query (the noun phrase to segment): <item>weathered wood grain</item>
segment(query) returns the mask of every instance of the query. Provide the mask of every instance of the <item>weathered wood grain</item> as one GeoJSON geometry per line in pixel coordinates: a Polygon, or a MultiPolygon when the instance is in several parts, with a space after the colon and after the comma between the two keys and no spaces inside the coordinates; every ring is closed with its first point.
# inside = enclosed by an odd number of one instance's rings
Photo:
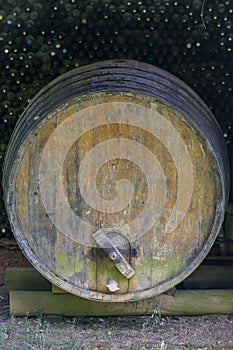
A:
{"type": "MultiPolygon", "coordinates": [[[[60,112],[54,112],[51,119],[38,130],[25,151],[25,155],[16,176],[22,180],[16,184],[16,195],[17,209],[20,214],[19,219],[29,245],[49,271],[56,276],[54,283],[59,279],[58,286],[86,297],[121,301],[125,299],[144,298],[162,290],[159,286],[165,284],[167,288],[178,282],[179,276],[189,272],[188,261],[198,259],[197,248],[202,258],[207,253],[202,249],[212,229],[216,214],[215,203],[217,192],[214,170],[215,164],[204,148],[198,134],[173,111],[158,103],[153,105],[147,101],[146,107],[140,100],[121,96],[109,97],[101,96],[95,101],[87,101],[83,112],[80,106],[73,105],[60,112]],[[129,281],[121,275],[107,255],[104,254],[88,233],[88,241],[82,241],[82,229],[69,218],[64,210],[64,201],[56,190],[62,186],[66,200],[72,211],[85,222],[93,226],[93,234],[98,227],[117,227],[129,239],[131,252],[129,261],[136,273],[129,281]],[[142,213],[152,188],[156,188],[156,201],[155,208],[160,208],[159,220],[150,225],[146,216],[141,219],[142,225],[150,227],[145,233],[130,241],[131,231],[124,232],[124,227],[128,225],[142,213]],[[97,146],[108,147],[113,140],[118,147],[114,148],[111,162],[99,161],[97,152],[85,169],[84,178],[80,169],[84,158],[97,146]],[[133,197],[125,208],[108,210],[108,203],[118,208],[117,183],[123,179],[131,184],[133,197]],[[82,117],[85,113],[90,124],[93,113],[98,113],[94,116],[97,120],[101,109],[101,126],[92,127],[70,146],[69,134],[73,133],[72,129],[85,129],[86,119],[82,117]],[[99,202],[105,200],[106,208],[98,211],[98,201],[87,189],[80,190],[80,185],[88,179],[93,179],[96,173],[96,188],[100,196],[99,202]],[[187,190],[180,189],[177,176],[188,170],[187,178],[191,177],[193,182],[188,206],[184,211],[182,201],[187,202],[187,190]],[[62,154],[65,148],[67,152],[62,169],[61,185],[56,174],[45,168],[53,169],[59,161],[56,154],[62,154]],[[147,161],[144,153],[136,154],[138,165],[132,159],[131,150],[126,148],[125,139],[132,148],[142,144],[145,150],[149,149],[150,155],[147,161]],[[51,194],[46,209],[39,187],[41,171],[46,174],[45,178],[47,182],[43,184],[51,194]],[[148,173],[155,171],[153,164],[148,162],[151,156],[164,172],[154,178],[155,183],[148,183],[148,173]],[[56,130],[54,145],[46,156],[47,163],[42,162],[43,151],[56,130]],[[192,168],[182,169],[182,146],[191,160],[192,168]],[[166,232],[166,227],[175,207],[177,212],[177,220],[171,232],[166,232]],[[151,113],[154,113],[156,126],[159,131],[157,136],[149,133],[151,113]],[[107,286],[108,280],[115,280],[121,289],[110,295],[107,286]],[[127,115],[133,114],[135,125],[127,125],[127,115]],[[120,123],[108,122],[109,114],[115,120],[119,112],[120,123]],[[72,232],[62,230],[65,222],[72,227],[72,232]],[[143,121],[144,128],[139,127],[142,118],[148,118],[148,123],[143,121]],[[84,199],[82,191],[86,191],[90,198],[84,199]],[[126,117],[126,123],[122,123],[122,112],[126,117]],[[23,197],[20,190],[21,187],[25,188],[23,197]],[[168,125],[171,129],[164,129],[164,125],[168,125]],[[30,153],[30,162],[26,161],[30,153]],[[161,188],[165,189],[166,193],[161,192],[161,188]],[[159,203],[164,200],[163,206],[159,203]],[[74,120],[71,125],[70,118],[74,120]]],[[[144,228],[134,227],[140,232],[144,228]]],[[[126,189],[125,196],[129,197],[126,189]]]]}
{"type": "Polygon", "coordinates": [[[223,221],[228,191],[228,169],[222,136],[208,109],[188,87],[168,74],[151,67],[121,61],[109,63],[100,68],[86,68],[59,79],[43,90],[27,109],[18,129],[22,137],[15,133],[15,144],[8,149],[18,150],[6,167],[9,178],[9,189],[5,191],[8,211],[15,236],[25,254],[33,265],[49,280],[60,288],[84,298],[110,302],[119,302],[142,299],[161,293],[171,288],[187,277],[203,260],[214,242],[223,221]],[[116,247],[135,272],[131,278],[126,279],[95,240],[94,233],[101,228],[108,235],[115,232],[111,239],[115,242],[119,241],[118,233],[126,239],[116,247]],[[113,292],[108,290],[109,279],[120,287],[113,292]],[[41,105],[41,115],[37,110],[41,105]],[[220,141],[216,142],[217,135],[220,141]]]}

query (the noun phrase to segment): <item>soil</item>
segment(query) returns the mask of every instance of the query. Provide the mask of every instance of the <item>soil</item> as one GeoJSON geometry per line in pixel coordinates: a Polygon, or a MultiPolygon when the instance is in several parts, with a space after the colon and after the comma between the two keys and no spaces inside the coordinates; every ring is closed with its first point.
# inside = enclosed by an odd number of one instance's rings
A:
{"type": "Polygon", "coordinates": [[[9,299],[8,295],[4,289],[4,271],[7,266],[30,266],[15,242],[6,240],[0,244],[0,350],[32,350],[30,349],[70,350],[168,350],[172,349],[177,350],[181,349],[186,350],[190,349],[209,350],[216,349],[220,350],[229,349],[233,349],[233,315],[212,315],[189,317],[162,317],[155,315],[144,317],[87,317],[67,318],[56,316],[47,316],[39,315],[33,318],[25,317],[11,317],[9,314],[9,299]]]}

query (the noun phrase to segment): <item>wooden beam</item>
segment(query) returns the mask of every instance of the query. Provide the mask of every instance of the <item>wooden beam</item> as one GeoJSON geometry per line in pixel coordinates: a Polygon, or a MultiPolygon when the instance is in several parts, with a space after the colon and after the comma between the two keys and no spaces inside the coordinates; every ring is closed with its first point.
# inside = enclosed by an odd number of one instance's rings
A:
{"type": "Polygon", "coordinates": [[[179,285],[185,289],[233,289],[233,266],[209,265],[201,265],[179,285]]]}
{"type": "Polygon", "coordinates": [[[7,267],[5,271],[4,281],[5,289],[6,291],[17,290],[21,291],[25,290],[32,291],[51,291],[51,283],[45,278],[36,270],[33,268],[23,268],[7,267]]]}
{"type": "MultiPolygon", "coordinates": [[[[207,265],[201,265],[188,277],[179,285],[179,288],[190,289],[233,289],[233,266],[207,265]]],[[[33,268],[18,268],[8,267],[5,272],[5,289],[8,291],[20,290],[35,291],[51,291],[52,288],[53,293],[66,293],[65,291],[55,286],[51,286],[51,283],[41,275],[38,271],[33,268]]]]}
{"type": "Polygon", "coordinates": [[[136,315],[152,315],[156,310],[161,312],[161,315],[187,315],[185,316],[212,314],[233,314],[233,290],[203,290],[187,291],[179,290],[175,296],[167,295],[163,294],[159,296],[144,300],[123,303],[99,302],[87,300],[70,294],[54,294],[50,292],[46,292],[14,291],[10,292],[10,314],[16,316],[26,316],[24,315],[34,316],[39,311],[43,314],[48,314],[68,316],[103,316],[136,315]]]}

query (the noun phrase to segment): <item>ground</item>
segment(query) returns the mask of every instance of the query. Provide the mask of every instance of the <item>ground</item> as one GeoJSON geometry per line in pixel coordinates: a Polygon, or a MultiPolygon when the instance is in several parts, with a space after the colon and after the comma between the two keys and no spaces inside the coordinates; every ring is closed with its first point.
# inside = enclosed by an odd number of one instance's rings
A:
{"type": "Polygon", "coordinates": [[[217,350],[233,349],[233,315],[217,315],[186,317],[162,317],[158,314],[145,317],[88,317],[68,318],[38,315],[34,318],[24,317],[10,317],[9,312],[9,302],[8,295],[4,289],[4,271],[7,266],[28,266],[29,264],[17,246],[14,241],[6,241],[0,244],[0,338],[1,350],[37,350],[41,349],[46,350],[147,350],[180,350],[196,349],[205,350],[219,349],[217,350]]]}

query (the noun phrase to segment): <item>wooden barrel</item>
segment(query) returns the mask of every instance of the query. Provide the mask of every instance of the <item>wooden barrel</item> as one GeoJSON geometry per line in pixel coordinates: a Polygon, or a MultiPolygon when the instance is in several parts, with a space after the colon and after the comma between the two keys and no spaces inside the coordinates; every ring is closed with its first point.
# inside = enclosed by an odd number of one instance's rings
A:
{"type": "Polygon", "coordinates": [[[85,298],[113,302],[142,299],[168,290],[185,278],[200,264],[212,246],[222,224],[229,191],[229,168],[226,147],[220,128],[204,103],[188,86],[167,72],[152,66],[134,61],[117,60],[101,62],[75,69],[53,81],[36,95],[21,117],[13,133],[6,156],[4,170],[4,189],[5,201],[13,232],[22,250],[34,267],[54,284],[67,291],[85,298]]]}

